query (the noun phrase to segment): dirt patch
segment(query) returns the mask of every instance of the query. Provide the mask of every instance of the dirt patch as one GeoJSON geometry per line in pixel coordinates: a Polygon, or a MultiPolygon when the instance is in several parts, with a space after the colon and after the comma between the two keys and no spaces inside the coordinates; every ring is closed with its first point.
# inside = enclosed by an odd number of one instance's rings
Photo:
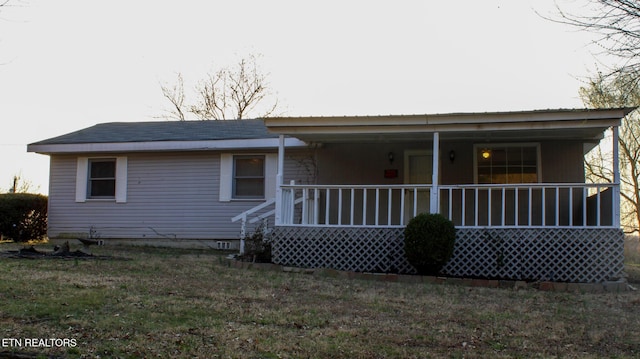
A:
{"type": "MultiPolygon", "coordinates": [[[[86,251],[78,250],[71,251],[68,241],[63,244],[64,245],[54,247],[52,251],[48,251],[40,249],[37,249],[33,246],[21,248],[23,249],[0,252],[0,258],[12,258],[35,259],[115,259],[117,258],[112,256],[94,255],[86,251]]],[[[117,259],[123,259],[122,257],[117,259]]]]}

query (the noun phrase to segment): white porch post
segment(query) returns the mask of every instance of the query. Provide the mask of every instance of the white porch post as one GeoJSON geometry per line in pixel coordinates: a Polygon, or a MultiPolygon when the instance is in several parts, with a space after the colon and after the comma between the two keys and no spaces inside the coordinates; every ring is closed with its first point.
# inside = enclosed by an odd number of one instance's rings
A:
{"type": "Polygon", "coordinates": [[[615,186],[614,188],[612,205],[613,207],[613,220],[612,224],[616,227],[620,227],[620,179],[619,156],[619,126],[613,126],[612,129],[613,136],[612,140],[613,150],[613,181],[615,186]]]}
{"type": "Polygon", "coordinates": [[[432,176],[432,187],[430,197],[430,213],[439,213],[439,191],[438,187],[439,169],[439,132],[434,132],[433,137],[432,176]]]}
{"type": "Polygon", "coordinates": [[[284,161],[285,141],[284,135],[280,135],[279,138],[278,156],[278,160],[276,180],[276,191],[275,214],[275,225],[280,225],[282,222],[282,190],[281,186],[283,183],[284,161]]]}

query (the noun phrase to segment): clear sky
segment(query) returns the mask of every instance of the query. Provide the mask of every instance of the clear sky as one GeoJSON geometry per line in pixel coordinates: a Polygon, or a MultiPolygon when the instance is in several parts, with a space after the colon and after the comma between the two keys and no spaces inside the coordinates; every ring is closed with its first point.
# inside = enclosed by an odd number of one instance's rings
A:
{"type": "MultiPolygon", "coordinates": [[[[379,1],[341,0],[306,1],[290,0],[157,1],[13,0],[0,13],[0,190],[9,188],[14,174],[21,174],[44,194],[48,192],[48,156],[25,152],[27,144],[104,122],[157,120],[168,104],[160,92],[160,83],[174,83],[177,72],[183,73],[187,95],[198,79],[220,66],[229,65],[250,54],[261,54],[260,63],[282,106],[283,115],[371,115],[522,110],[583,107],[577,92],[585,78],[596,72],[596,63],[589,45],[594,36],[544,19],[535,13],[552,16],[556,13],[554,0],[379,1]]],[[[558,5],[571,9],[581,2],[557,0],[558,5]]]]}

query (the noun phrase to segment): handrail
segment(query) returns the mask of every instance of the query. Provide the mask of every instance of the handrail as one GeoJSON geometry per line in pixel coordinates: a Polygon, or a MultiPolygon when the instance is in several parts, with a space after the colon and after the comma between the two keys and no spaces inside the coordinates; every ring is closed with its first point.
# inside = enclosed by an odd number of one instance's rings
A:
{"type": "MultiPolygon", "coordinates": [[[[450,187],[461,188],[488,188],[492,187],[497,188],[523,188],[534,187],[538,188],[557,187],[565,188],[566,187],[607,187],[616,185],[616,183],[572,183],[568,182],[554,183],[538,183],[525,183],[503,184],[449,184],[451,185],[442,184],[438,185],[438,188],[446,188],[450,187]]],[[[390,188],[394,189],[403,188],[433,188],[432,184],[395,184],[389,185],[385,184],[371,185],[351,184],[329,185],[315,184],[317,185],[301,184],[282,184],[281,188],[296,188],[300,189],[305,188],[329,188],[333,189],[346,188],[353,188],[357,189],[364,188],[370,189],[381,188],[390,188]]]]}
{"type": "Polygon", "coordinates": [[[311,188],[318,188],[341,189],[351,188],[358,189],[364,189],[389,188],[393,189],[414,188],[430,188],[433,186],[430,184],[409,184],[387,185],[383,184],[379,185],[355,185],[351,184],[337,185],[293,185],[291,184],[285,185],[281,185],[282,188],[292,188],[296,189],[311,188]]]}
{"type": "MultiPolygon", "coordinates": [[[[259,221],[260,220],[264,219],[273,215],[275,215],[276,210],[274,209],[264,213],[250,220],[249,223],[255,223],[259,221]]],[[[299,198],[293,203],[297,204],[301,203],[303,200],[303,198],[299,198]]]]}
{"type": "Polygon", "coordinates": [[[273,204],[275,204],[277,198],[273,198],[261,204],[241,213],[230,220],[233,222],[237,222],[237,221],[247,217],[247,216],[260,210],[273,204]]]}

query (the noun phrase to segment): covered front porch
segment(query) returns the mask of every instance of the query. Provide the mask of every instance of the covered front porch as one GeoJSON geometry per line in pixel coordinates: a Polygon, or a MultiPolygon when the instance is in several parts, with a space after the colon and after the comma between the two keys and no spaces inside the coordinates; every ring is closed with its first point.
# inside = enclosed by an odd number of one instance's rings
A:
{"type": "Polygon", "coordinates": [[[456,252],[442,272],[452,276],[585,282],[608,280],[619,276],[622,269],[623,238],[620,230],[617,128],[629,109],[571,110],[467,114],[322,118],[274,118],[264,120],[267,127],[281,136],[278,158],[278,170],[273,237],[273,257],[275,263],[307,267],[329,267],[342,270],[411,273],[413,269],[404,257],[403,229],[411,218],[422,212],[439,213],[452,220],[457,229],[456,252]],[[308,143],[314,150],[315,172],[311,183],[284,182],[284,136],[294,136],[308,143]],[[586,183],[583,166],[584,154],[601,141],[607,128],[613,133],[610,144],[614,176],[608,183],[586,183]]]}

